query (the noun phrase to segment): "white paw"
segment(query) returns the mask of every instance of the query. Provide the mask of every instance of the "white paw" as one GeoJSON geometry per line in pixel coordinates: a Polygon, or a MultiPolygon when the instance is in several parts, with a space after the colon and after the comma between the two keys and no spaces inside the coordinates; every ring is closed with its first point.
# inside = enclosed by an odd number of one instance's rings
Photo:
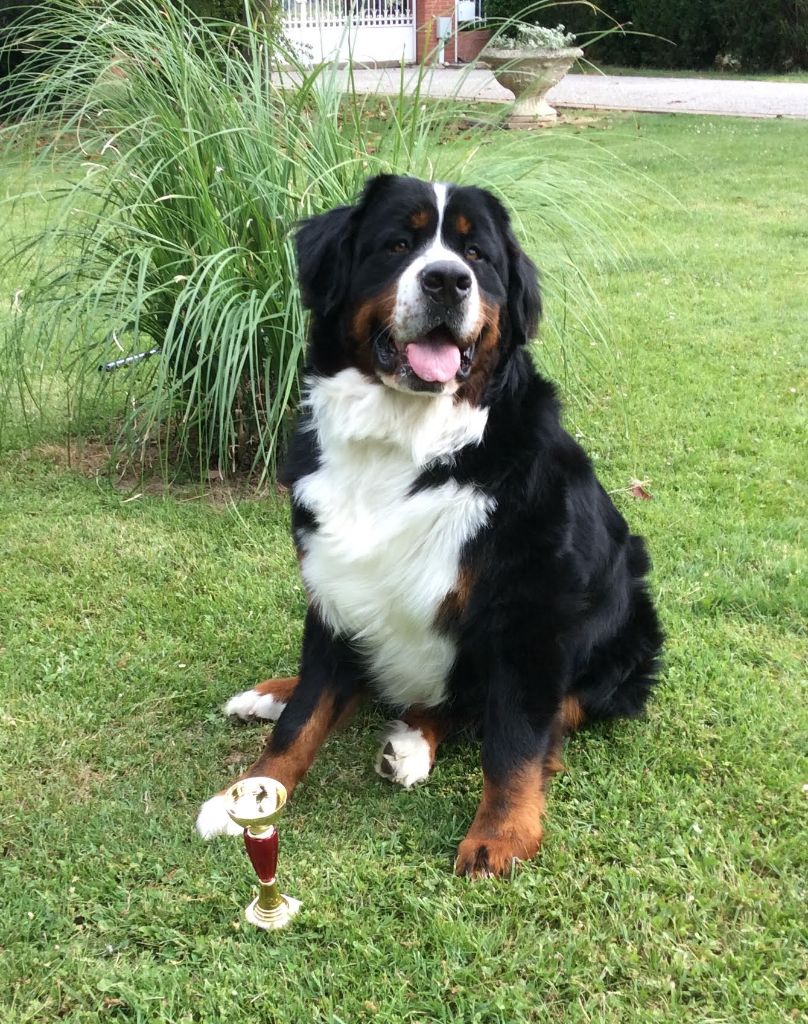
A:
{"type": "Polygon", "coordinates": [[[242,835],[243,829],[234,823],[225,810],[225,800],[223,795],[218,794],[202,804],[196,822],[196,828],[201,837],[207,840],[219,835],[242,835]]]}
{"type": "Polygon", "coordinates": [[[285,702],[278,700],[271,694],[262,694],[254,689],[249,689],[234,695],[226,704],[223,710],[225,715],[242,719],[257,718],[273,721],[277,721],[286,706],[285,702]]]}
{"type": "Polygon", "coordinates": [[[402,721],[392,721],[384,737],[375,762],[375,770],[383,777],[406,788],[410,788],[428,777],[431,769],[430,748],[420,729],[412,728],[402,721]]]}

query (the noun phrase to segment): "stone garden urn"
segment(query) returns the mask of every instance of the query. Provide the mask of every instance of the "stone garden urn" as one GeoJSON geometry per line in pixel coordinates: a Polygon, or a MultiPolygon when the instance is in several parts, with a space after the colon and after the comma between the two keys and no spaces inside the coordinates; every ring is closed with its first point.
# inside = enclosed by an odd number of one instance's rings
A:
{"type": "Polygon", "coordinates": [[[535,128],[554,123],[557,119],[557,112],[545,99],[547,92],[563,78],[575,60],[583,56],[583,51],[577,47],[567,47],[559,49],[519,49],[490,47],[485,49],[481,55],[482,59],[491,69],[499,84],[513,92],[516,102],[507,120],[508,126],[514,128],[535,128]]]}

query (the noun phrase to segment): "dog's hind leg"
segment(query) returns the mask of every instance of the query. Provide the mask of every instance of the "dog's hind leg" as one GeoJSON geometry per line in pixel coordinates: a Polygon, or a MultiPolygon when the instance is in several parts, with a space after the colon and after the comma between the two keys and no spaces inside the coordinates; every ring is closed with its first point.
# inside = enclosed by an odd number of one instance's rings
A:
{"type": "Polygon", "coordinates": [[[299,676],[271,679],[256,684],[253,688],[237,693],[225,704],[223,711],[225,715],[242,719],[257,718],[272,721],[277,721],[291,698],[299,682],[299,676]]]}
{"type": "Polygon", "coordinates": [[[545,788],[551,777],[564,769],[562,754],[564,739],[583,725],[586,719],[584,710],[578,698],[573,695],[568,695],[561,701],[561,706],[552,723],[547,750],[544,757],[543,768],[544,773],[543,784],[545,788]]]}
{"type": "Polygon", "coordinates": [[[450,722],[447,716],[438,709],[423,709],[416,706],[407,710],[400,719],[388,723],[375,763],[375,770],[383,777],[408,789],[427,778],[434,763],[437,748],[450,730],[450,722]]]}

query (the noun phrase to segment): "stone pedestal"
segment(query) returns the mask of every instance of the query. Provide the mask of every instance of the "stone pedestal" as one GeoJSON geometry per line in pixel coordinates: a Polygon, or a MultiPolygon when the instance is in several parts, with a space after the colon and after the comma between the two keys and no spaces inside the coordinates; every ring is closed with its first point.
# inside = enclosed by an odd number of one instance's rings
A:
{"type": "Polygon", "coordinates": [[[516,100],[507,120],[508,127],[520,129],[531,129],[553,124],[557,119],[557,112],[545,99],[547,92],[563,78],[575,60],[584,55],[580,48],[572,47],[557,50],[539,49],[526,50],[489,48],[483,50],[482,59],[492,70],[499,84],[513,92],[516,100]]]}

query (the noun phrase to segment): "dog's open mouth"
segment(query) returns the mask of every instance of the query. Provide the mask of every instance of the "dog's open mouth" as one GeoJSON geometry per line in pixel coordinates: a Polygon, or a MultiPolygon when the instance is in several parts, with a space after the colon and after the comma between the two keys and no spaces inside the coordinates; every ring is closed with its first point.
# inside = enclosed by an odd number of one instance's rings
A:
{"type": "Polygon", "coordinates": [[[462,347],[450,329],[444,325],[439,325],[424,335],[411,340],[399,346],[390,335],[387,339],[387,358],[385,362],[395,361],[404,373],[409,372],[423,382],[430,384],[445,384],[456,379],[465,379],[469,373],[474,354],[474,345],[462,347]]]}
{"type": "Polygon", "coordinates": [[[441,326],[434,329],[423,337],[407,343],[404,351],[411,370],[423,381],[445,383],[453,379],[460,369],[462,360],[461,352],[454,338],[447,328],[441,326]]]}

